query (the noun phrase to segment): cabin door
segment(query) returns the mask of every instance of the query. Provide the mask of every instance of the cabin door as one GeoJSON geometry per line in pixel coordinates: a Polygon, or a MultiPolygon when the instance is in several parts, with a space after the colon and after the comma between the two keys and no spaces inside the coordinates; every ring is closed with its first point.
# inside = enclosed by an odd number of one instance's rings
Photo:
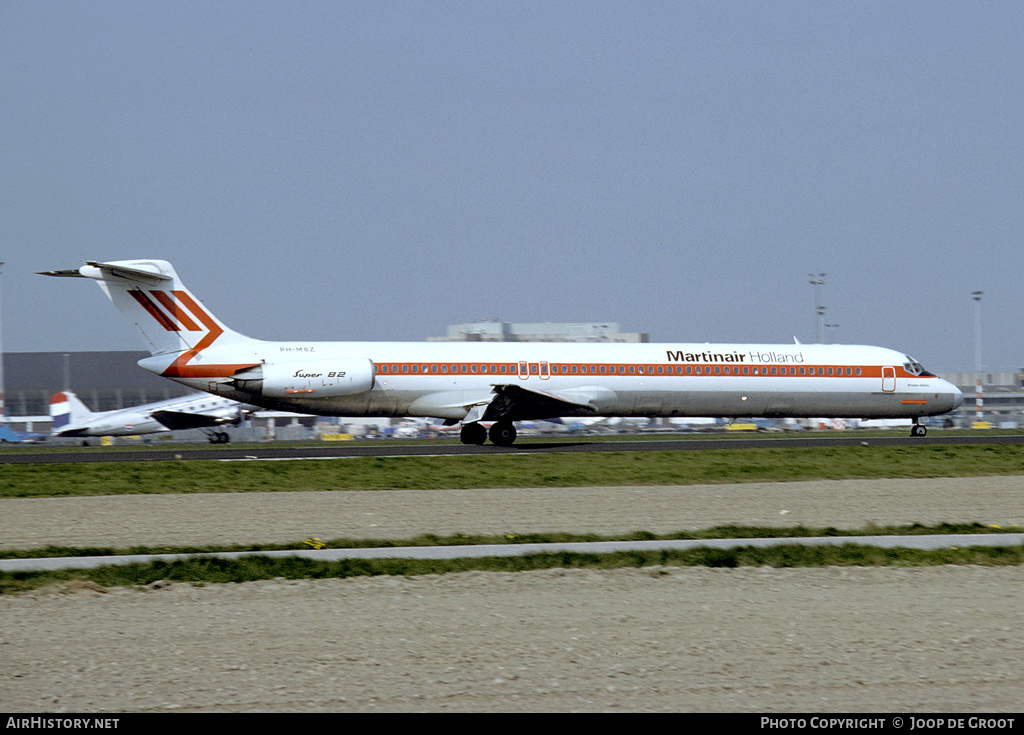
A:
{"type": "Polygon", "coordinates": [[[882,369],[882,390],[885,392],[892,392],[896,390],[895,367],[889,366],[884,366],[882,369]]]}

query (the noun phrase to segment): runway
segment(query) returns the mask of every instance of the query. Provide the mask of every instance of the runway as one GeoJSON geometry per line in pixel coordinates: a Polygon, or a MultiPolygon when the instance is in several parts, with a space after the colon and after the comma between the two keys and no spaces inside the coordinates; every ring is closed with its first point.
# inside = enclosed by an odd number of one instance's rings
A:
{"type": "Polygon", "coordinates": [[[949,435],[936,432],[932,437],[892,436],[841,436],[825,435],[770,437],[759,435],[747,437],[614,440],[582,438],[576,441],[522,440],[511,447],[463,445],[438,442],[416,444],[385,440],[373,444],[328,442],[314,445],[304,444],[297,446],[284,443],[252,444],[211,448],[202,446],[194,448],[178,445],[173,447],[89,448],[71,448],[44,452],[13,449],[0,455],[0,464],[92,462],[126,462],[192,460],[268,460],[369,457],[430,456],[483,456],[499,454],[672,451],[758,448],[773,449],[867,445],[876,446],[935,446],[959,444],[1024,444],[1024,435],[949,435]]]}

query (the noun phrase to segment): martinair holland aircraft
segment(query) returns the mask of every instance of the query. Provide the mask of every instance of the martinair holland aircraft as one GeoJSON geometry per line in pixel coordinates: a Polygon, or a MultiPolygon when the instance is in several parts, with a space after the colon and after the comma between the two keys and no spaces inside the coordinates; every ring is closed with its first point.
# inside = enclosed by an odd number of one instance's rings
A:
{"type": "Polygon", "coordinates": [[[123,409],[93,413],[71,390],[53,394],[50,400],[50,414],[53,419],[51,435],[61,437],[90,437],[138,435],[197,428],[210,429],[208,436],[212,443],[227,443],[229,438],[226,432],[211,430],[228,424],[239,425],[248,409],[256,410],[232,400],[201,393],[123,409]]]}
{"type": "Polygon", "coordinates": [[[160,260],[131,260],[87,263],[79,269],[47,272],[43,275],[83,277],[96,280],[123,315],[138,328],[151,356],[138,361],[141,367],[196,389],[269,409],[330,416],[434,417],[461,426],[461,440],[468,444],[512,445],[516,437],[515,421],[577,416],[708,417],[910,418],[914,437],[927,433],[919,418],[946,413],[962,404],[962,392],[901,352],[879,347],[834,345],[537,343],[273,342],[248,338],[226,327],[184,287],[170,263],[160,260]]]}

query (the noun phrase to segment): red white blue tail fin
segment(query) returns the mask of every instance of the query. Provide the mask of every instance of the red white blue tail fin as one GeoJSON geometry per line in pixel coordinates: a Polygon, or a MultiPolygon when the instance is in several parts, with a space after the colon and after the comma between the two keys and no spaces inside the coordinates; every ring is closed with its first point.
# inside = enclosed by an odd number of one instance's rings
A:
{"type": "Polygon", "coordinates": [[[73,392],[66,391],[53,394],[50,399],[49,413],[53,420],[51,433],[55,435],[88,422],[94,415],[87,407],[73,392]]]}

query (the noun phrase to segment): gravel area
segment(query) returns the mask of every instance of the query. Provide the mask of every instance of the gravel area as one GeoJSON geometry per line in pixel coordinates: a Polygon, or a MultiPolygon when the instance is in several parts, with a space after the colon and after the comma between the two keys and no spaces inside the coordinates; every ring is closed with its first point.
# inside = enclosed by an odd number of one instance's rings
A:
{"type": "MultiPolygon", "coordinates": [[[[1014,712],[1020,709],[1024,568],[946,567],[916,568],[551,570],[516,574],[474,573],[403,578],[258,582],[241,585],[157,585],[149,589],[108,589],[76,583],[0,598],[0,712],[283,711],[424,711],[1014,712]]],[[[404,538],[424,533],[518,533],[532,531],[661,531],[735,524],[855,527],[920,522],[1024,523],[1024,477],[783,483],[717,486],[246,494],[0,500],[0,545],[9,549],[48,545],[105,546],[292,541],[307,537],[404,538]]]]}

